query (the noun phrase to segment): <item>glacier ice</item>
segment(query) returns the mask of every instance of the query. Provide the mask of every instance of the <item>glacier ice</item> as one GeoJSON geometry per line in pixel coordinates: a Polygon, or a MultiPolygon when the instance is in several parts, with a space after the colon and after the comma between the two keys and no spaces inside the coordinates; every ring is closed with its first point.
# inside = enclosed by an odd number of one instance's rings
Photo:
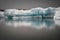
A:
{"type": "Polygon", "coordinates": [[[36,7],[38,8],[33,8],[29,10],[23,10],[11,9],[6,9],[4,13],[8,15],[15,15],[13,14],[17,15],[16,14],[22,15],[26,15],[27,14],[28,15],[29,14],[33,15],[31,14],[45,14],[46,12],[50,13],[48,12],[53,12],[54,11],[53,8],[49,7],[50,8],[44,8],[36,7]]]}
{"type": "Polygon", "coordinates": [[[54,7],[50,7],[46,8],[36,7],[38,8],[33,8],[28,10],[24,10],[12,9],[7,9],[4,11],[4,15],[7,16],[45,16],[43,17],[49,16],[47,17],[52,17],[56,16],[56,12],[57,14],[59,10],[60,12],[60,7],[56,8],[54,7]]]}

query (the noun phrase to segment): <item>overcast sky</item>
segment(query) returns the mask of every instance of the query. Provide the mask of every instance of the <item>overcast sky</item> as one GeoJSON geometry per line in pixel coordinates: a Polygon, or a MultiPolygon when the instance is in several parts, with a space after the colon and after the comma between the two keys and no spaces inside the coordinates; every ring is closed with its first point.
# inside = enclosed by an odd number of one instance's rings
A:
{"type": "Polygon", "coordinates": [[[12,8],[15,9],[13,8],[20,9],[29,9],[37,7],[60,7],[60,1],[56,0],[0,0],[0,9],[6,9],[10,8],[8,9],[12,8]]]}

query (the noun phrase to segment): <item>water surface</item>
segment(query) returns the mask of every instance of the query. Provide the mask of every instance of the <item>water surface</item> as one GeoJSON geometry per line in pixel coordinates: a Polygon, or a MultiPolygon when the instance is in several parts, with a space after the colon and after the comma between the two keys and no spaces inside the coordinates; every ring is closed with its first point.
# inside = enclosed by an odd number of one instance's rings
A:
{"type": "Polygon", "coordinates": [[[3,19],[5,18],[1,19],[0,20],[0,27],[1,33],[0,34],[1,34],[0,38],[3,39],[58,39],[60,35],[60,30],[59,32],[60,28],[60,20],[48,19],[34,18],[24,18],[22,19],[18,18],[13,20],[12,18],[12,20],[8,19],[3,19]]]}

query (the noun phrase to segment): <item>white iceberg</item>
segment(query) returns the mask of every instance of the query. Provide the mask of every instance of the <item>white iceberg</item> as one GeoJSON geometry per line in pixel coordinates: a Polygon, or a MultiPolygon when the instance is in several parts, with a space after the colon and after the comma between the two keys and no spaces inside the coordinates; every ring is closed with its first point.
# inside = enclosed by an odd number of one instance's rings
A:
{"type": "Polygon", "coordinates": [[[0,11],[0,17],[4,17],[4,12],[0,11]]]}
{"type": "Polygon", "coordinates": [[[60,12],[57,11],[60,11],[60,7],[56,8],[52,7],[45,8],[37,7],[38,8],[33,8],[29,10],[24,10],[12,9],[7,9],[4,11],[4,15],[8,17],[8,16],[11,17],[15,17],[28,16],[40,16],[43,17],[41,16],[46,17],[56,17],[56,14],[58,17],[59,14],[57,13],[60,13],[60,12]]]}
{"type": "Polygon", "coordinates": [[[57,9],[56,7],[55,16],[54,14],[54,19],[60,19],[60,7],[58,7],[57,9]]]}

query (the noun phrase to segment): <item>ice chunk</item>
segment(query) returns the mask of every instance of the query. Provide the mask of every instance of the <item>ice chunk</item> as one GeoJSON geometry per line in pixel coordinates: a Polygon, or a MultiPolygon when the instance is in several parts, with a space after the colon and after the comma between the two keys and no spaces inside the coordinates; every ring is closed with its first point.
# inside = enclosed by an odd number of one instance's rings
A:
{"type": "Polygon", "coordinates": [[[60,19],[60,7],[58,7],[57,9],[56,7],[55,16],[54,14],[54,19],[60,19]]]}
{"type": "Polygon", "coordinates": [[[4,17],[4,12],[0,11],[0,17],[4,17]]]}

